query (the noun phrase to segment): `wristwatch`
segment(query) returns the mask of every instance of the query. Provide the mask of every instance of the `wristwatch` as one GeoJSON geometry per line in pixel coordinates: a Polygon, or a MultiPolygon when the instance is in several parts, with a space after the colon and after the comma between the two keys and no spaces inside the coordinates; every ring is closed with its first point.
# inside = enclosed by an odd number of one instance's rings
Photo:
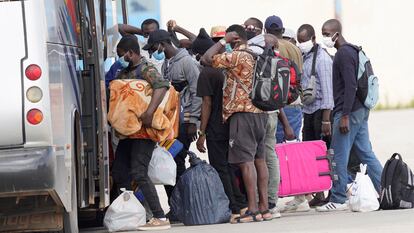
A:
{"type": "Polygon", "coordinates": [[[199,138],[200,137],[205,136],[207,136],[207,133],[205,131],[199,130],[198,133],[199,138]]]}

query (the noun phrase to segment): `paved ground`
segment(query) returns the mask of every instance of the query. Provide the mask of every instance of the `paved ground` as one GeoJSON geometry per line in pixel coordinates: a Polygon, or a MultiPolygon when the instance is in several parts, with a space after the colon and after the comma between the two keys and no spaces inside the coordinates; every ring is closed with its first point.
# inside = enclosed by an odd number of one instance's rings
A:
{"type": "MultiPolygon", "coordinates": [[[[274,220],[270,222],[233,225],[229,224],[189,227],[175,224],[169,232],[184,233],[189,232],[208,233],[212,232],[241,233],[291,232],[310,233],[327,233],[336,232],[340,233],[361,232],[367,233],[371,232],[380,233],[384,232],[414,233],[414,210],[399,210],[397,211],[380,211],[368,213],[353,213],[348,211],[337,213],[317,213],[313,211],[306,213],[298,213],[285,215],[280,219],[274,220]]],[[[412,132],[414,132],[414,109],[410,110],[372,112],[370,119],[370,134],[374,150],[383,165],[389,157],[395,152],[399,152],[410,167],[414,169],[414,156],[412,148],[414,143],[412,132]]],[[[161,201],[165,210],[168,210],[165,193],[161,187],[158,187],[161,201]]],[[[101,229],[84,229],[82,233],[102,233],[107,231],[101,229]]],[[[281,204],[291,199],[285,198],[280,201],[281,204]]]]}

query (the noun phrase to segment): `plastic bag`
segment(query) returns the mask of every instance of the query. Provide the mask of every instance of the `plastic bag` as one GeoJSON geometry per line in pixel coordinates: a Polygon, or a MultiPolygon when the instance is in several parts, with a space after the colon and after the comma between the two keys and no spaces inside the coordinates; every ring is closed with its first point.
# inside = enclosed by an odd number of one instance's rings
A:
{"type": "Polygon", "coordinates": [[[222,183],[216,170],[204,161],[202,161],[193,153],[189,151],[191,167],[186,170],[179,180],[174,190],[170,201],[172,213],[181,221],[186,225],[200,225],[226,223],[229,222],[231,216],[231,212],[229,208],[229,201],[224,191],[222,183]]]}
{"type": "Polygon", "coordinates": [[[351,210],[357,212],[367,212],[374,211],[379,209],[379,204],[378,200],[379,196],[370,178],[366,173],[367,165],[360,164],[360,168],[361,172],[357,173],[355,180],[352,185],[352,190],[349,202],[351,210]]]}
{"type": "Polygon", "coordinates": [[[114,200],[107,210],[104,219],[104,224],[109,232],[137,230],[141,226],[146,224],[146,212],[144,208],[138,200],[134,195],[132,191],[125,191],[125,189],[122,189],[123,193],[114,200]]]}
{"type": "Polygon", "coordinates": [[[154,150],[148,169],[148,175],[151,180],[154,184],[166,185],[170,185],[174,186],[176,182],[176,164],[171,154],[164,148],[158,145],[154,150]]]}

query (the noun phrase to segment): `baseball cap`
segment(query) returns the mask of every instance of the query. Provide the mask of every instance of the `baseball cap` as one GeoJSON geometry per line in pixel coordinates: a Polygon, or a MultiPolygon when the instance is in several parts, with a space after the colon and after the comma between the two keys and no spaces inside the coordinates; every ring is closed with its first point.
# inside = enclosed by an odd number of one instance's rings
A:
{"type": "Polygon", "coordinates": [[[266,30],[270,29],[273,24],[277,25],[276,26],[276,29],[282,29],[283,27],[283,23],[280,17],[273,15],[274,16],[270,16],[266,19],[265,24],[265,28],[266,30]]]}
{"type": "Polygon", "coordinates": [[[210,37],[213,38],[221,38],[225,36],[226,32],[226,27],[224,26],[213,26],[211,29],[210,37]]]}
{"type": "Polygon", "coordinates": [[[171,40],[171,36],[170,33],[164,30],[157,30],[155,31],[150,33],[149,36],[147,44],[141,49],[146,50],[148,50],[153,46],[158,43],[164,41],[171,40]]]}
{"type": "Polygon", "coordinates": [[[296,39],[296,34],[292,29],[288,28],[286,28],[283,34],[283,37],[296,39]]]}

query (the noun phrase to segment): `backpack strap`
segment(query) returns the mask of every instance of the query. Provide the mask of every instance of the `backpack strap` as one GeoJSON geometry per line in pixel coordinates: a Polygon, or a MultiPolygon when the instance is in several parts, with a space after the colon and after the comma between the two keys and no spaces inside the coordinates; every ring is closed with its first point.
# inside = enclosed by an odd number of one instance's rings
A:
{"type": "Polygon", "coordinates": [[[316,69],[315,71],[316,61],[317,55],[319,48],[318,44],[317,43],[314,47],[314,51],[315,50],[313,54],[312,67],[311,71],[311,75],[316,76],[316,69]]]}

